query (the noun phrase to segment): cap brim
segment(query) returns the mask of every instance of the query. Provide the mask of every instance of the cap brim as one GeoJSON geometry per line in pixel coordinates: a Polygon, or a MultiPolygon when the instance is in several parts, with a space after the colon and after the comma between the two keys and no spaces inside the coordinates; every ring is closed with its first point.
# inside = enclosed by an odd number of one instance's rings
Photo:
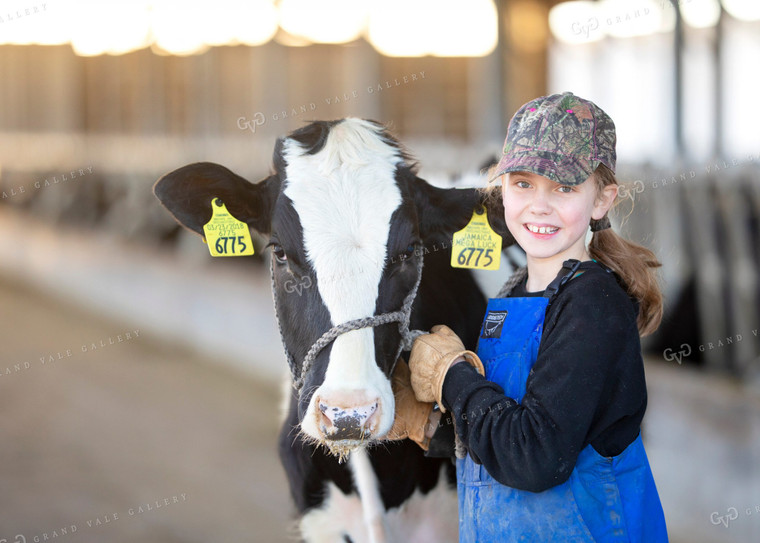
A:
{"type": "Polygon", "coordinates": [[[587,180],[599,164],[599,161],[586,161],[546,151],[530,150],[531,151],[520,152],[503,155],[495,170],[494,178],[509,172],[525,171],[545,177],[563,185],[576,186],[587,180]]]}

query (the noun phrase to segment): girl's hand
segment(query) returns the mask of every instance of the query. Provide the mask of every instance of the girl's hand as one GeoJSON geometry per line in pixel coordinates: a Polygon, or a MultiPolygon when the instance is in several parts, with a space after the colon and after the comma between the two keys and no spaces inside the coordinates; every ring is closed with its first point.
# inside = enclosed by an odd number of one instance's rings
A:
{"type": "Polygon", "coordinates": [[[431,328],[431,333],[419,336],[414,342],[411,351],[409,365],[411,372],[411,383],[417,399],[424,402],[437,402],[441,411],[446,412],[442,402],[442,389],[445,376],[449,368],[454,364],[463,360],[469,362],[481,375],[485,375],[483,364],[475,353],[465,349],[460,339],[451,329],[444,325],[438,325],[431,328]]]}

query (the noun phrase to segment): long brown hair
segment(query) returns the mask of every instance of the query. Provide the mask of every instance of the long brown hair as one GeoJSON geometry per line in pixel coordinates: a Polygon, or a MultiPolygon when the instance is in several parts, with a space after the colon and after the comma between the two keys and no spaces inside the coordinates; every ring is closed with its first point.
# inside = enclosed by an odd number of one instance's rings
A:
{"type": "MultiPolygon", "coordinates": [[[[663,303],[656,270],[661,264],[652,251],[640,245],[627,240],[615,232],[611,227],[594,233],[589,244],[589,253],[592,258],[612,269],[620,278],[628,294],[639,302],[639,314],[637,320],[637,325],[641,336],[649,335],[657,329],[662,319],[663,303]]],[[[619,184],[613,172],[603,164],[599,164],[593,175],[599,194],[606,185],[619,184]]]]}
{"type": "MultiPolygon", "coordinates": [[[[637,319],[637,327],[641,336],[649,335],[657,329],[662,319],[663,303],[656,270],[661,264],[652,251],[638,244],[628,241],[615,232],[611,227],[593,233],[588,249],[591,257],[615,272],[620,279],[628,295],[639,302],[639,313],[637,319]]],[[[597,184],[597,193],[601,194],[603,187],[613,184],[619,185],[613,171],[601,163],[592,176],[597,184]]],[[[485,201],[492,203],[497,197],[501,187],[491,183],[481,191],[485,194],[485,201]]],[[[620,202],[619,195],[612,209],[620,202]]]]}

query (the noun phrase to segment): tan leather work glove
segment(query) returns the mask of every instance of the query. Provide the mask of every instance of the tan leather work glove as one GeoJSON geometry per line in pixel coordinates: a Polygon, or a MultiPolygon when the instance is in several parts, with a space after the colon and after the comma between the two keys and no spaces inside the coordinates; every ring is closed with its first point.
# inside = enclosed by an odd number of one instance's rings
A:
{"type": "Polygon", "coordinates": [[[384,438],[390,440],[399,440],[408,438],[414,441],[423,449],[427,451],[436,423],[431,422],[431,417],[440,418],[440,413],[433,414],[433,403],[418,401],[411,386],[409,368],[404,358],[399,358],[392,376],[392,388],[395,400],[395,418],[392,428],[384,438]]]}
{"type": "Polygon", "coordinates": [[[446,411],[442,401],[442,389],[445,376],[450,367],[457,361],[462,358],[476,368],[481,375],[485,375],[484,367],[478,356],[473,352],[465,349],[460,339],[451,329],[444,325],[437,325],[431,328],[431,333],[419,336],[414,342],[411,351],[409,365],[411,372],[411,383],[417,399],[424,402],[437,402],[442,413],[446,411]]]}

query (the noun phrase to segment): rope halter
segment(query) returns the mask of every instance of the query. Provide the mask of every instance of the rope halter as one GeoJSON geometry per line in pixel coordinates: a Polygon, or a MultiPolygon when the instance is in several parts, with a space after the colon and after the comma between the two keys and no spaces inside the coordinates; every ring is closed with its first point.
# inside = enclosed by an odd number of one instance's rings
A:
{"type": "Polygon", "coordinates": [[[278,328],[292,376],[292,384],[296,391],[300,392],[315,359],[322,350],[339,336],[347,332],[364,328],[375,327],[392,322],[398,322],[399,331],[402,338],[394,358],[394,366],[402,351],[410,351],[415,338],[428,332],[420,330],[410,330],[409,328],[412,306],[417,294],[422,275],[423,259],[421,254],[417,265],[417,276],[414,286],[406,296],[400,309],[395,311],[367,317],[358,318],[334,326],[327,331],[313,343],[302,362],[300,375],[296,374],[298,367],[293,356],[285,343],[279,315],[277,295],[274,280],[274,258],[270,258],[270,269],[271,285],[278,328]]]}

